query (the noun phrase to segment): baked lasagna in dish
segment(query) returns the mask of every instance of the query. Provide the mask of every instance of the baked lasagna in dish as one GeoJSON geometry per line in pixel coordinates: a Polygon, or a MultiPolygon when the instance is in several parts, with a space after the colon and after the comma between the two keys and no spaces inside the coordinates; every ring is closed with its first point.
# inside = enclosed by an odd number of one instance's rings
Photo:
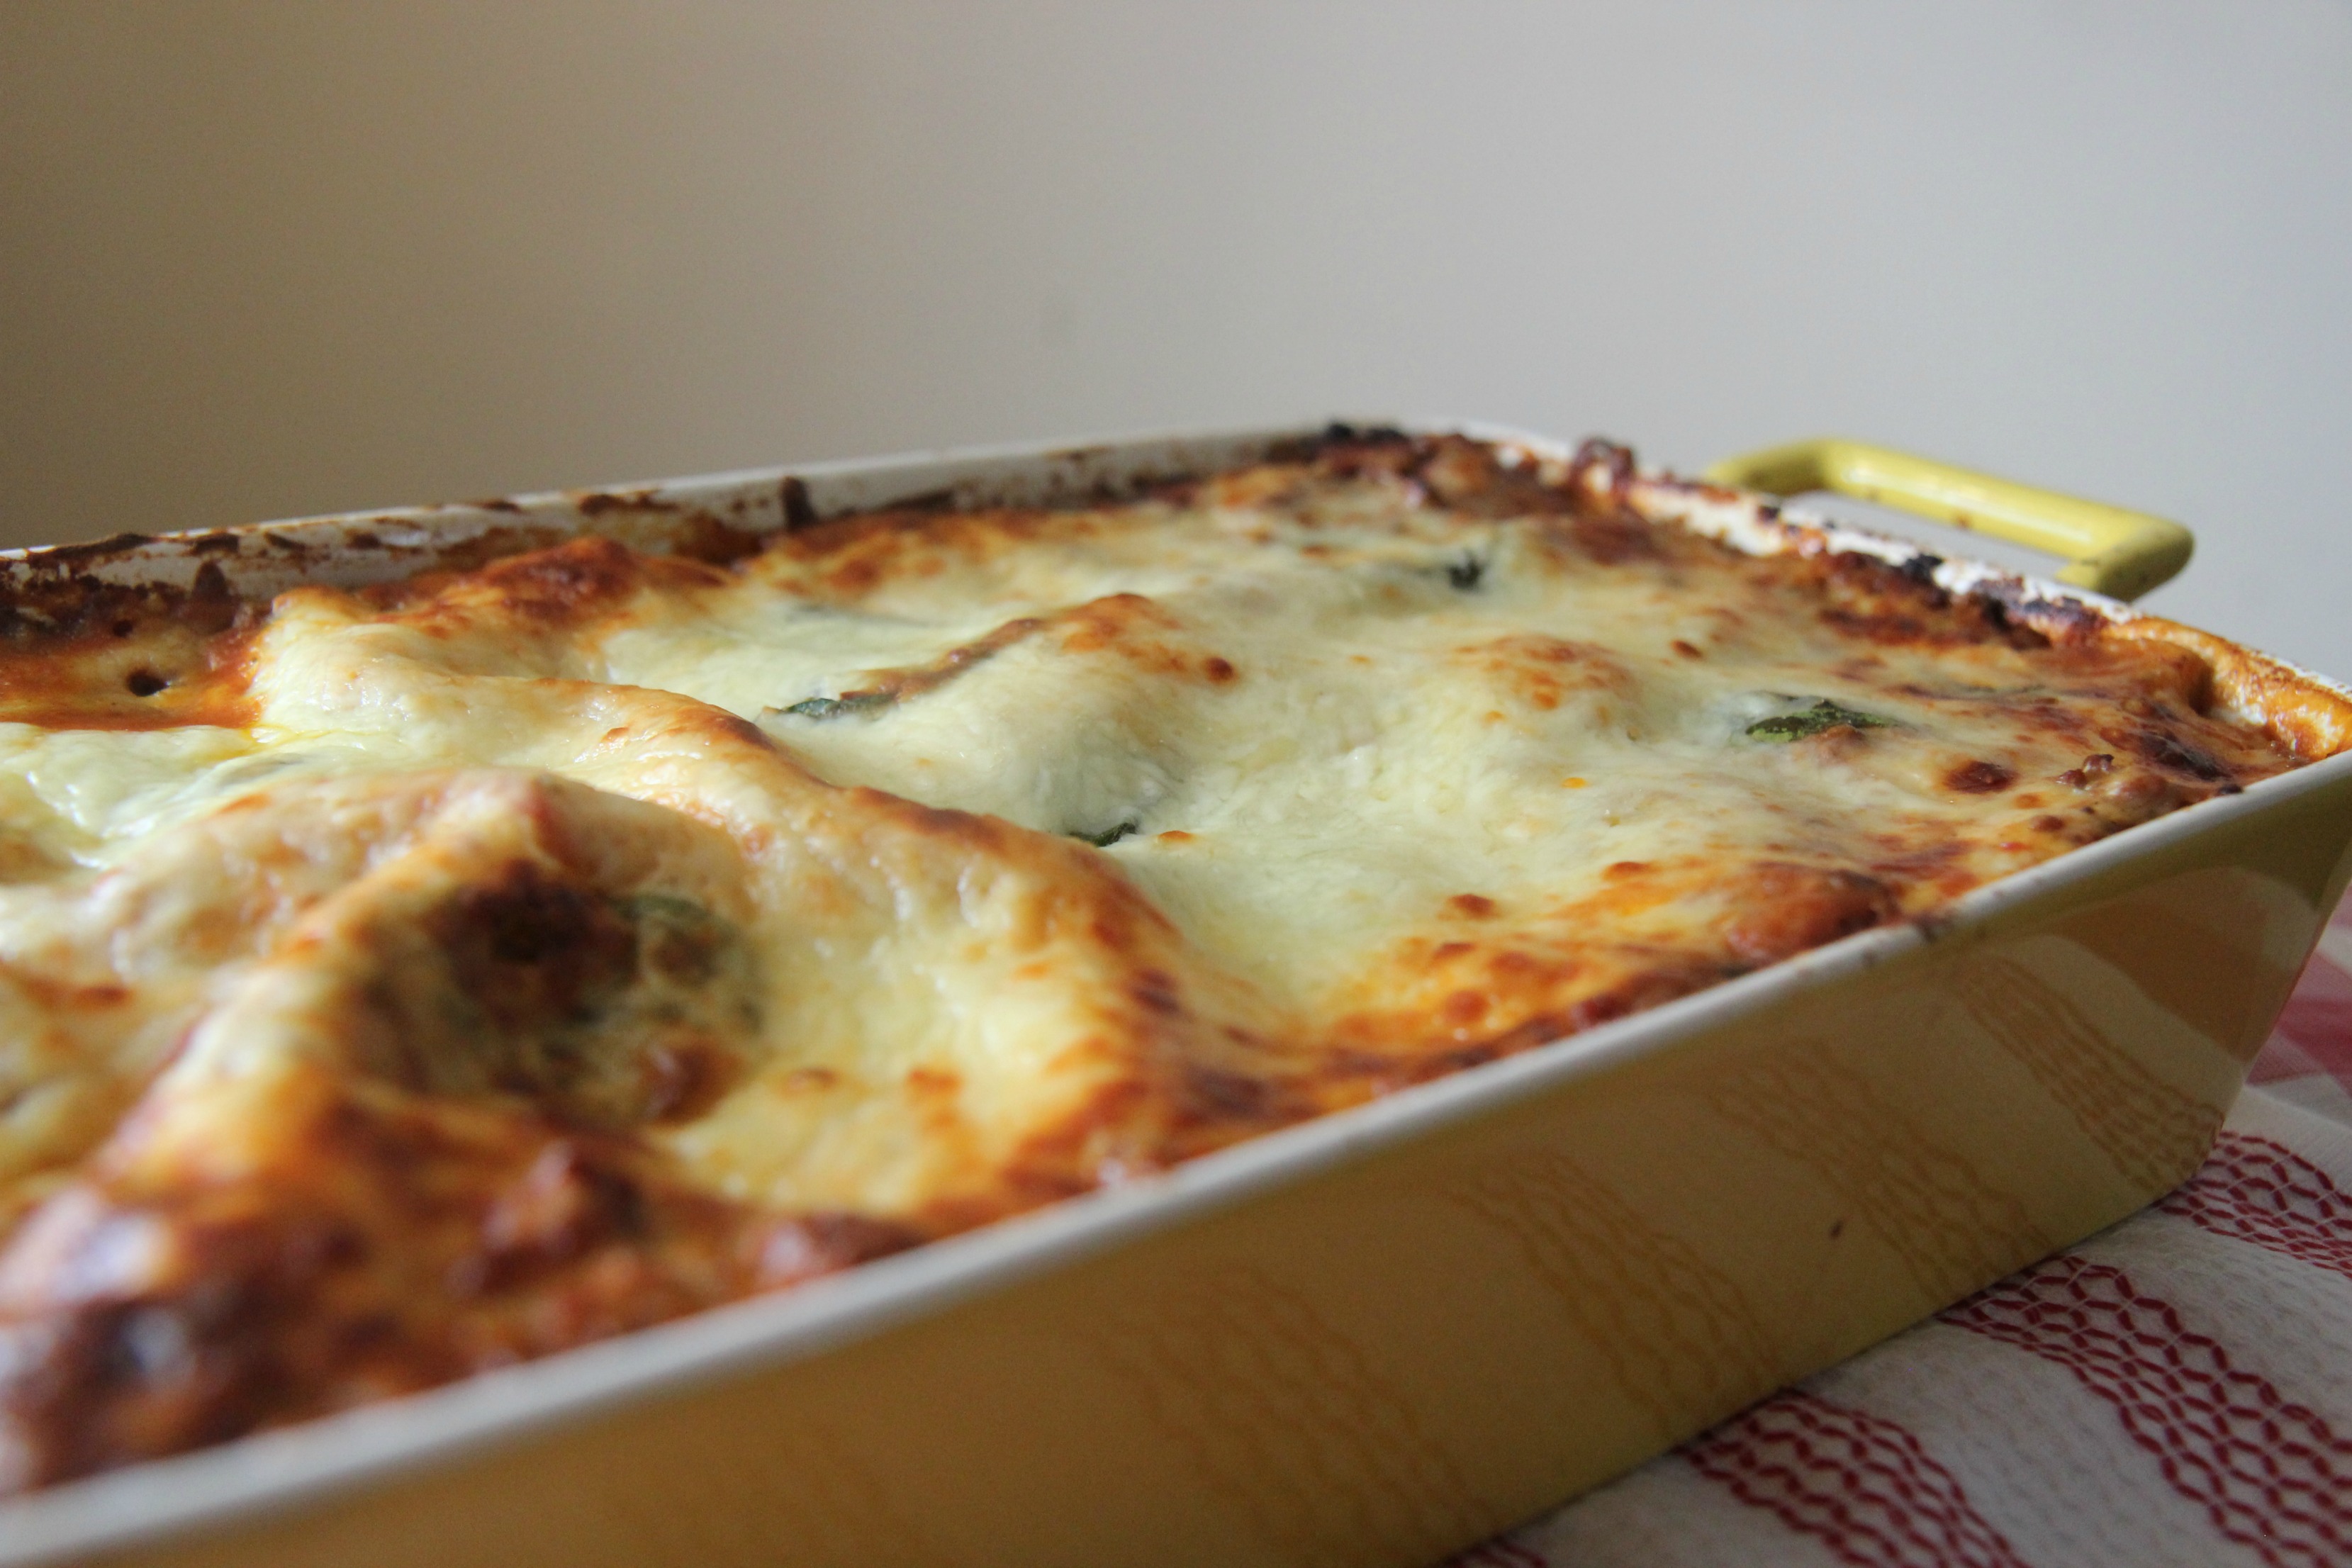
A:
{"type": "Polygon", "coordinates": [[[1338,427],[1236,468],[1039,507],[924,501],[756,531],[687,518],[662,552],[622,542],[584,503],[575,539],[500,553],[495,539],[397,582],[242,596],[211,566],[183,588],[101,580],[58,552],[0,596],[0,1490],[22,1489],[425,1387],[835,1270],[1586,1029],[1870,927],[1926,915],[1989,880],[2338,749],[2350,715],[2337,698],[2219,639],[1780,519],[1769,504],[1637,470],[1629,456],[1338,427]]]}

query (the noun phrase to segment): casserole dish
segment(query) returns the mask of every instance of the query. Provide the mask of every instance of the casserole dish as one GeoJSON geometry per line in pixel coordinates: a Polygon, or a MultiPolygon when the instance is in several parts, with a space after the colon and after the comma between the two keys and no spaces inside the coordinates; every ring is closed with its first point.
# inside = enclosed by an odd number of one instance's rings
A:
{"type": "MultiPolygon", "coordinates": [[[[2340,767],[2340,699],[2292,672],[2216,644],[2216,675],[2255,697],[2307,691],[2298,745],[2319,761],[1985,887],[1929,920],[1866,933],[1649,1012],[1107,1192],[800,1288],[410,1400],[55,1489],[8,1506],[6,1551],[160,1561],[1423,1561],[1506,1524],[2144,1203],[2194,1168],[2340,885],[2352,824],[2340,767]]],[[[1234,465],[1297,431],[824,468],[35,553],[18,570],[258,594],[298,581],[368,581],[501,554],[585,529],[656,546],[715,526],[754,531],[943,490],[961,502],[1041,502],[1234,465]]],[[[1781,489],[1829,482],[2065,541],[2076,578],[2142,587],[2186,556],[2178,530],[1840,444],[1751,459],[1747,476],[1781,489]]],[[[1946,586],[1992,585],[2036,613],[2117,618],[2121,607],[1783,519],[1732,493],[1650,478],[1633,482],[1633,505],[1759,553],[1832,546],[1910,561],[1946,586]]]]}

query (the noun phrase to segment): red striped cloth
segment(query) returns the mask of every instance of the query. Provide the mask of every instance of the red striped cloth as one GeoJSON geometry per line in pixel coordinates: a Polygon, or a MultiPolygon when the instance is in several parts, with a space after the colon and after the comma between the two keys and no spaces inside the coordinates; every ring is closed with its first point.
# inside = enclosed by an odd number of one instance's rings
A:
{"type": "Polygon", "coordinates": [[[2189,1183],[2147,1211],[1955,1306],[1934,1320],[1758,1405],[1599,1491],[1455,1559],[1449,1568],[1680,1568],[1734,1563],[1776,1568],[2021,1568],[2024,1565],[2352,1565],[2352,906],[2325,937],[2206,1164],[2189,1183]]]}

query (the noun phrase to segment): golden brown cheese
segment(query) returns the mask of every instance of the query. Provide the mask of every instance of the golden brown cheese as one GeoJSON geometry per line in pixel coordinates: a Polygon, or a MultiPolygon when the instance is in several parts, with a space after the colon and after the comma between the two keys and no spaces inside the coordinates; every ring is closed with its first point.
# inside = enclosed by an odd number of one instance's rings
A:
{"type": "Polygon", "coordinates": [[[2343,708],[2212,639],[1985,591],[1956,597],[1922,568],[1832,550],[1801,529],[1761,558],[1706,536],[1732,497],[1637,478],[1624,453],[1591,447],[1571,466],[1462,439],[1339,433],[1255,466],[1112,502],[1053,510],[900,508],[664,557],[593,537],[367,591],[298,588],[268,605],[236,605],[215,571],[186,594],[78,585],[18,594],[0,637],[0,1489],[34,1486],[458,1377],[798,1279],[1073,1194],[1665,1001],[1843,935],[1937,909],[1974,886],[2340,745],[2343,708]]]}

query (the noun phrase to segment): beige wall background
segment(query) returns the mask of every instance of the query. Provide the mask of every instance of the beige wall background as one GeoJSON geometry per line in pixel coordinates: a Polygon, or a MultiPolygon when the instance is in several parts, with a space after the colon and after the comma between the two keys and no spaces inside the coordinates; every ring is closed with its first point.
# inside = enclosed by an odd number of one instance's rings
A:
{"type": "Polygon", "coordinates": [[[1059,4],[241,4],[16,0],[0,8],[0,538],[61,539],[986,439],[1386,410],[1471,414],[1570,434],[1605,430],[1679,465],[1813,430],[1848,431],[2184,518],[2204,542],[2189,578],[2153,604],[2325,668],[2352,674],[2352,540],[2344,501],[2352,416],[2352,6],[2344,0],[1979,0],[1964,7],[1843,0],[1581,5],[1059,4]]]}

